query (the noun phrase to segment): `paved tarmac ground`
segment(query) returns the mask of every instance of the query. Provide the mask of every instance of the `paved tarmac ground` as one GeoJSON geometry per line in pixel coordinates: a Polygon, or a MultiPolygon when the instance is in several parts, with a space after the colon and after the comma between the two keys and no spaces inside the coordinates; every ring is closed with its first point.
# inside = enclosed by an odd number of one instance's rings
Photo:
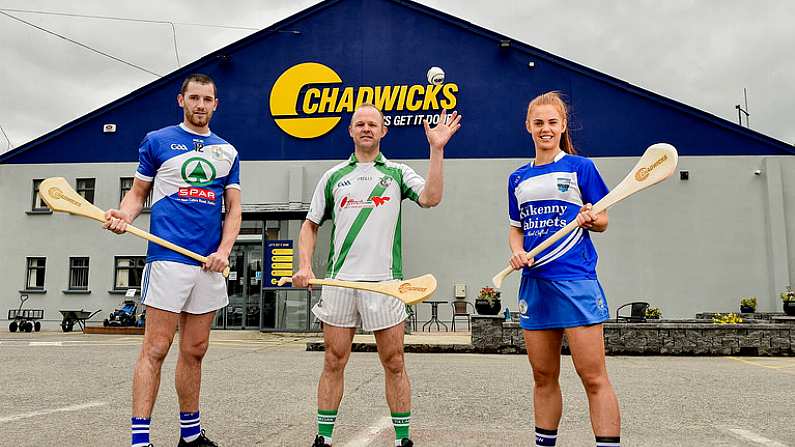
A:
{"type": "MultiPolygon", "coordinates": [[[[608,357],[608,366],[622,406],[623,446],[724,446],[795,446],[795,391],[795,358],[664,357],[608,357]]],[[[129,446],[131,369],[143,337],[52,333],[13,334],[0,332],[0,446],[129,446]]],[[[309,446],[315,434],[315,391],[324,353],[304,351],[307,337],[228,331],[214,333],[205,363],[202,393],[202,423],[209,436],[223,446],[309,446]]],[[[407,364],[413,387],[412,437],[418,446],[527,446],[532,445],[531,400],[532,380],[526,357],[515,355],[441,354],[407,354],[407,364]]],[[[383,394],[383,374],[375,353],[353,353],[346,374],[346,391],[334,435],[335,447],[392,446],[394,435],[383,394]]],[[[563,357],[561,380],[565,406],[558,446],[594,446],[585,397],[569,357],[563,357]]],[[[156,447],[177,445],[178,413],[173,380],[176,355],[172,350],[164,366],[160,394],[153,417],[152,438],[156,447]]]]}

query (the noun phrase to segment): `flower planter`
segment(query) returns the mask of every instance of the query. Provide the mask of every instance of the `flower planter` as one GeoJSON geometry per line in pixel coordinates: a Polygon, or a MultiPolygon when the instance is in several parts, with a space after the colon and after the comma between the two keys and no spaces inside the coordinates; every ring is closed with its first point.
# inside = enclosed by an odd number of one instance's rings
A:
{"type": "Polygon", "coordinates": [[[479,315],[498,315],[501,309],[501,303],[500,299],[495,299],[490,302],[487,300],[476,299],[475,304],[475,308],[479,315]]]}
{"type": "Polygon", "coordinates": [[[740,306],[740,312],[743,313],[753,313],[755,312],[755,308],[748,306],[740,306]]]}
{"type": "Polygon", "coordinates": [[[787,316],[795,316],[795,301],[784,301],[783,304],[783,310],[787,316]]]}

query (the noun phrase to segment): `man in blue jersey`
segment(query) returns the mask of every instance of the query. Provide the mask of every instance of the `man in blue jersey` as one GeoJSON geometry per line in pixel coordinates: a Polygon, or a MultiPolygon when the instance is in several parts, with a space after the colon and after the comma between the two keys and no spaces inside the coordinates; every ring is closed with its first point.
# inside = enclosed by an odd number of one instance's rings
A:
{"type": "Polygon", "coordinates": [[[149,243],[141,291],[142,304],[148,306],[144,341],[134,370],[131,430],[133,447],[149,447],[150,418],[159,388],[161,366],[169,350],[178,325],[181,332],[175,382],[180,408],[180,439],[177,447],[218,446],[205,436],[200,424],[199,405],[202,360],[208,346],[210,328],[216,311],[228,304],[226,284],[221,272],[229,265],[228,258],[239,231],[241,219],[239,169],[239,157],[234,147],[210,131],[209,122],[218,105],[215,82],[206,75],[192,74],[183,83],[176,100],[184,112],[182,123],[148,133],[139,147],[139,163],[132,188],[124,197],[119,208],[107,210],[105,228],[120,234],[140,213],[147,197],[152,190],[150,233],[207,257],[207,262],[203,264],[171,250],[149,243]],[[222,215],[222,203],[227,209],[222,215]]]}

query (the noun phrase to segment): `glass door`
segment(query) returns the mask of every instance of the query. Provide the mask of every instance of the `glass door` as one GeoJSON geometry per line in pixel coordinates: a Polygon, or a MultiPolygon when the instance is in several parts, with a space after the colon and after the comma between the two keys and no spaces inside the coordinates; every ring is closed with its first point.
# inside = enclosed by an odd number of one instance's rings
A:
{"type": "Polygon", "coordinates": [[[230,254],[230,272],[227,283],[229,300],[229,305],[217,312],[213,328],[222,329],[260,329],[260,304],[262,261],[262,245],[258,242],[254,243],[237,243],[230,254]]]}
{"type": "Polygon", "coordinates": [[[261,325],[261,311],[262,271],[262,260],[263,256],[261,243],[246,245],[245,261],[246,269],[246,276],[245,313],[244,329],[260,329],[261,325]]]}

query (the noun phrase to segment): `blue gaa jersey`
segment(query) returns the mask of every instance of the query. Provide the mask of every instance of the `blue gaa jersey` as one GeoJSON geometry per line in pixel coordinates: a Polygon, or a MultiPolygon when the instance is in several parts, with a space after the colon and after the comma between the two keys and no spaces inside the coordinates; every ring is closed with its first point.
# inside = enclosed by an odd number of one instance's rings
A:
{"type": "MultiPolygon", "coordinates": [[[[239,178],[239,155],[234,147],[213,133],[202,135],[191,132],[181,123],[148,133],[139,147],[139,165],[135,175],[138,179],[153,183],[150,223],[150,232],[155,235],[202,255],[206,256],[214,252],[220,244],[222,231],[222,200],[225,189],[230,188],[240,189],[239,178]]],[[[200,266],[199,262],[171,250],[149,242],[146,262],[165,260],[200,266]]]]}
{"type": "MultiPolygon", "coordinates": [[[[510,175],[508,185],[509,219],[511,226],[524,229],[524,250],[529,251],[561,228],[574,221],[584,203],[596,203],[608,193],[608,189],[591,160],[584,157],[559,152],[552,163],[535,167],[532,162],[520,168],[510,175]]],[[[539,254],[531,267],[523,269],[523,276],[552,280],[569,280],[596,279],[597,255],[588,233],[579,227],[539,254]]]]}

